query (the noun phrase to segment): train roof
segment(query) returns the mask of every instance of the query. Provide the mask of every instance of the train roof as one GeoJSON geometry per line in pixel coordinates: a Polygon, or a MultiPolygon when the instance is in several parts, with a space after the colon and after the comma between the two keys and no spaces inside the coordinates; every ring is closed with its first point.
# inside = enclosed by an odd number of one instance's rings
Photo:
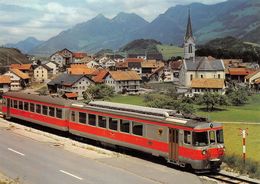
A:
{"type": "Polygon", "coordinates": [[[150,115],[154,115],[164,117],[168,117],[177,114],[177,111],[168,109],[156,108],[147,107],[134,105],[125,104],[117,103],[102,101],[92,101],[88,104],[92,106],[107,108],[110,109],[126,111],[140,113],[150,115]]]}
{"type": "Polygon", "coordinates": [[[8,92],[4,93],[4,96],[8,96],[18,98],[29,100],[37,101],[41,102],[46,103],[57,105],[64,106],[69,106],[74,102],[71,100],[67,100],[63,98],[47,95],[42,95],[34,94],[19,92],[8,92]]]}

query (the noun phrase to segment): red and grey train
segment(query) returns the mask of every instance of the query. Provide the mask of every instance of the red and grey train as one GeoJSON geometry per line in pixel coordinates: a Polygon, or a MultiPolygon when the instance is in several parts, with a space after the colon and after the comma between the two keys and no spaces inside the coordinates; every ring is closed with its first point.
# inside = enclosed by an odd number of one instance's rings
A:
{"type": "Polygon", "coordinates": [[[173,110],[165,109],[152,108],[100,101],[96,101],[85,104],[75,101],[67,100],[57,97],[36,95],[17,92],[8,92],[3,95],[3,105],[2,109],[5,118],[17,118],[63,131],[67,131],[72,134],[84,137],[102,142],[133,149],[163,157],[171,163],[182,166],[189,165],[196,170],[219,170],[224,154],[223,128],[220,123],[216,123],[208,122],[204,119],[185,118],[173,110]]]}

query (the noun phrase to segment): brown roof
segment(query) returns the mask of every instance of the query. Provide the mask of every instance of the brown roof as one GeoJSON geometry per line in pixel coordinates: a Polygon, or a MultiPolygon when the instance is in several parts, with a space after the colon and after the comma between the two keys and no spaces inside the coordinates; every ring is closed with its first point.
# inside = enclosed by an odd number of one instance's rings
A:
{"type": "Polygon", "coordinates": [[[10,67],[12,69],[26,70],[30,70],[32,68],[32,64],[11,64],[10,67]]]}
{"type": "Polygon", "coordinates": [[[246,68],[229,68],[228,71],[230,72],[227,72],[231,75],[242,75],[246,76],[254,72],[255,70],[254,69],[246,68]]]}
{"type": "Polygon", "coordinates": [[[141,80],[141,78],[137,73],[136,71],[110,71],[109,73],[114,80],[118,81],[122,81],[137,80],[141,80]]]}
{"type": "Polygon", "coordinates": [[[0,78],[0,84],[10,84],[11,82],[10,76],[5,75],[1,75],[0,78]]]}
{"type": "Polygon", "coordinates": [[[259,69],[255,71],[246,76],[245,79],[249,79],[260,72],[260,69],[259,69]]]}
{"type": "Polygon", "coordinates": [[[67,68],[67,73],[73,75],[92,75],[92,74],[96,69],[91,68],[87,68],[86,66],[82,67],[77,67],[67,68]]]}
{"type": "Polygon", "coordinates": [[[101,70],[97,70],[92,74],[96,74],[95,75],[92,79],[95,83],[102,83],[105,77],[107,76],[108,72],[108,71],[103,69],[101,70]]]}
{"type": "Polygon", "coordinates": [[[140,58],[129,58],[125,59],[125,62],[144,62],[144,59],[140,58]]]}
{"type": "Polygon", "coordinates": [[[86,65],[82,63],[73,63],[75,64],[71,64],[70,67],[71,68],[77,68],[86,67],[86,65]]]}
{"type": "Polygon", "coordinates": [[[75,98],[79,96],[75,93],[65,93],[64,95],[68,98],[75,98]]]}
{"type": "Polygon", "coordinates": [[[142,69],[143,68],[156,68],[164,66],[164,63],[159,61],[153,60],[146,60],[148,61],[141,62],[142,69]]]}
{"type": "Polygon", "coordinates": [[[18,69],[10,69],[11,73],[12,72],[19,77],[23,79],[29,79],[30,78],[28,74],[23,72],[18,69]]]}
{"type": "Polygon", "coordinates": [[[225,84],[224,83],[224,79],[217,79],[211,78],[213,79],[200,78],[198,79],[196,78],[192,80],[191,85],[192,88],[203,88],[210,89],[214,88],[216,89],[220,89],[224,88],[225,84]]]}
{"type": "Polygon", "coordinates": [[[116,68],[128,68],[128,63],[126,62],[117,62],[116,64],[116,68]]]}
{"type": "Polygon", "coordinates": [[[81,52],[75,52],[74,54],[73,52],[73,57],[79,59],[83,59],[86,55],[87,57],[87,53],[81,52]]]}

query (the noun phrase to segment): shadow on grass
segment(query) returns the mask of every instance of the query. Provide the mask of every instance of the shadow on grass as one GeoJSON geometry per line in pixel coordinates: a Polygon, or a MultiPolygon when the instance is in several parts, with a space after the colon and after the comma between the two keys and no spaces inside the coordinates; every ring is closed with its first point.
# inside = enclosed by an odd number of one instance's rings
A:
{"type": "Polygon", "coordinates": [[[198,108],[199,111],[206,112],[210,112],[208,113],[214,112],[218,112],[227,111],[227,109],[219,108],[215,108],[217,107],[213,108],[213,110],[210,108],[209,107],[208,111],[206,107],[201,107],[203,108],[198,108]]]}

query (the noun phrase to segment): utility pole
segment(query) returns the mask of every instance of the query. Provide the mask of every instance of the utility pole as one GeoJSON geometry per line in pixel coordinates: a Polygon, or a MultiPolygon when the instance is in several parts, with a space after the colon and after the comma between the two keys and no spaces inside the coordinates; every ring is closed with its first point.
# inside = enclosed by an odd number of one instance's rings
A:
{"type": "Polygon", "coordinates": [[[240,137],[242,134],[242,143],[243,157],[243,164],[245,168],[246,153],[246,136],[248,136],[248,128],[244,129],[239,128],[240,133],[240,137]]]}

